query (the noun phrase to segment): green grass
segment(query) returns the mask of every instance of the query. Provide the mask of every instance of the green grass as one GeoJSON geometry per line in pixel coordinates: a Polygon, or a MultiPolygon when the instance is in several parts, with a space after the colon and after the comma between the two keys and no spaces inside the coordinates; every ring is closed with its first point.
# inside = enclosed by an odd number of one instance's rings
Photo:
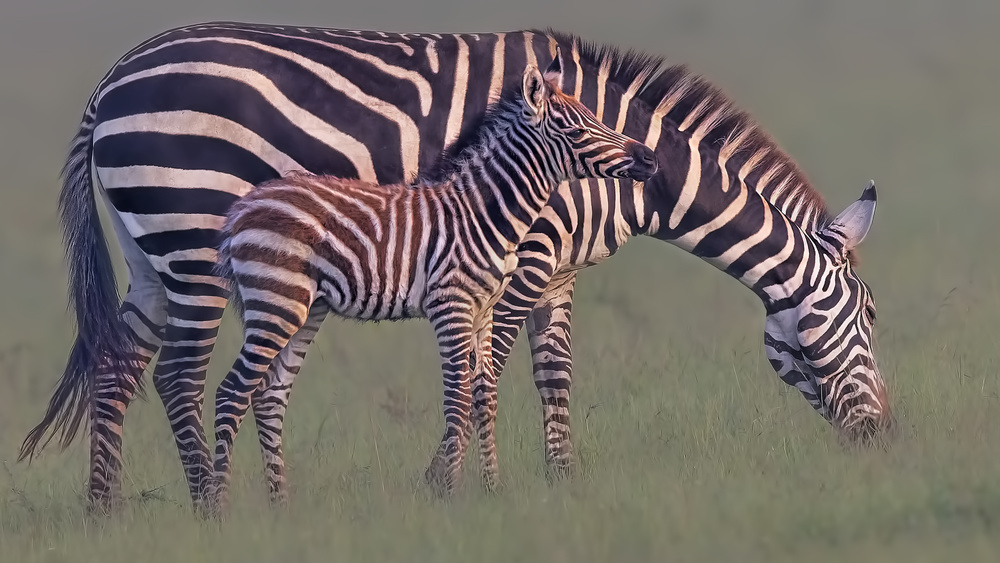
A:
{"type": "MultiPolygon", "coordinates": [[[[720,1],[647,7],[593,6],[591,11],[541,6],[537,15],[482,6],[460,14],[436,4],[395,10],[299,3],[292,11],[219,4],[179,9],[167,18],[159,8],[129,11],[108,0],[86,16],[43,11],[0,18],[0,65],[7,73],[0,96],[0,164],[6,172],[0,203],[0,461],[0,561],[531,561],[996,561],[1000,552],[1000,365],[996,336],[1000,310],[1000,239],[997,143],[1000,45],[989,22],[998,22],[995,4],[908,2],[822,4],[773,0],[742,7],[720,1]],[[121,52],[166,25],[216,17],[407,29],[501,29],[551,24],[692,61],[728,90],[795,156],[836,212],[858,196],[868,177],[878,182],[880,203],[859,269],[879,301],[878,356],[902,431],[889,450],[846,451],[797,393],[779,383],[762,356],[762,307],[749,292],[705,263],[653,240],[636,240],[609,263],[580,274],[574,323],[575,383],[572,412],[578,471],[571,481],[549,485],[543,474],[539,407],[522,338],[502,381],[498,430],[503,490],[492,498],[480,492],[473,449],[463,490],[451,501],[434,500],[419,480],[442,431],[436,348],[424,323],[370,325],[331,320],[323,329],[294,391],[285,433],[292,501],[286,512],[267,507],[254,426],[248,421],[237,443],[232,514],[221,526],[193,518],[176,453],[159,401],[137,402],[127,413],[124,512],[109,519],[87,519],[82,509],[88,450],[79,442],[63,453],[52,449],[31,465],[14,463],[20,440],[41,415],[71,342],[74,326],[64,307],[65,273],[54,206],[63,151],[92,85],[121,52]]],[[[238,330],[228,318],[210,375],[209,396],[237,350],[238,330]]]]}

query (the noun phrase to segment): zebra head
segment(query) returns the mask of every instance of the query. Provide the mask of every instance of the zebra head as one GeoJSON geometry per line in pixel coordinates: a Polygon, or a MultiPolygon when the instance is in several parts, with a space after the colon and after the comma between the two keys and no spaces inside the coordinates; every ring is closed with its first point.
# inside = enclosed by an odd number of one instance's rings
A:
{"type": "Polygon", "coordinates": [[[561,53],[557,47],[556,55],[543,74],[536,67],[529,65],[523,75],[521,92],[525,120],[537,129],[541,140],[546,141],[553,154],[560,156],[554,164],[561,165],[565,180],[589,178],[630,178],[637,181],[645,181],[657,171],[657,161],[652,149],[616,131],[600,122],[591,111],[577,99],[562,92],[563,66],[561,53]]]}
{"type": "Polygon", "coordinates": [[[828,225],[807,235],[806,244],[814,250],[815,260],[803,260],[803,266],[810,270],[803,273],[804,281],[788,302],[769,304],[765,328],[765,345],[770,362],[784,382],[797,388],[820,414],[854,441],[869,443],[879,432],[891,428],[893,420],[884,383],[876,363],[873,347],[873,331],[875,319],[875,303],[869,287],[853,270],[852,255],[870,229],[876,205],[876,191],[872,181],[858,200],[850,205],[828,225]]]}

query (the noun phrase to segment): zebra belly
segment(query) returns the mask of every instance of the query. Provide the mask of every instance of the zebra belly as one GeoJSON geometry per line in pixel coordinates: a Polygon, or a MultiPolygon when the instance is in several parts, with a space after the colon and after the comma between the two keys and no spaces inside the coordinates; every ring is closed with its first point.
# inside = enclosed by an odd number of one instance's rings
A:
{"type": "Polygon", "coordinates": [[[422,298],[415,298],[413,292],[402,287],[392,288],[381,287],[377,290],[371,287],[357,288],[354,293],[341,300],[344,290],[329,280],[324,280],[319,283],[319,293],[316,299],[326,299],[333,313],[342,317],[365,321],[392,321],[419,318],[426,318],[422,298]]]}

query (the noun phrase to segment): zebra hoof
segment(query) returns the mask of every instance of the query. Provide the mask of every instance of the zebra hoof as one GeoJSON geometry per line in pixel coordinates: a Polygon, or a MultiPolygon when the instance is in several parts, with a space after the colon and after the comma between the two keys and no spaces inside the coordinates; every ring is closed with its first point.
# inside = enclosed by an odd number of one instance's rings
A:
{"type": "Polygon", "coordinates": [[[196,504],[195,509],[202,519],[209,520],[221,521],[224,517],[228,509],[228,492],[227,488],[214,478],[209,478],[203,489],[200,502],[196,504]]]}
{"type": "Polygon", "coordinates": [[[426,470],[424,474],[425,483],[429,486],[433,494],[439,498],[445,498],[451,495],[453,491],[453,482],[449,477],[447,468],[445,462],[439,456],[435,456],[426,470]]]}

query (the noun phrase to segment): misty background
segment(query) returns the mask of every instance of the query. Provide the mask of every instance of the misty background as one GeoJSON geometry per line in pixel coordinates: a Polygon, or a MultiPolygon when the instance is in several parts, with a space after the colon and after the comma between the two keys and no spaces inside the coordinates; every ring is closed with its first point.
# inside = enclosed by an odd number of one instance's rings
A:
{"type": "MultiPolygon", "coordinates": [[[[997,352],[1000,318],[1000,110],[1000,3],[996,0],[609,0],[448,0],[276,1],[244,0],[27,0],[0,6],[0,462],[0,561],[329,561],[335,554],[348,561],[654,560],[670,552],[680,560],[796,561],[897,560],[998,560],[1000,511],[1000,357],[997,352]],[[878,306],[876,350],[902,432],[890,451],[846,452],[796,392],[778,382],[762,353],[762,304],[747,290],[708,264],[667,245],[641,236],[607,263],[579,273],[573,320],[574,385],[572,415],[580,472],[570,484],[550,487],[542,472],[538,407],[523,334],[501,382],[498,428],[502,474],[510,486],[498,497],[480,496],[475,478],[466,480],[471,492],[452,504],[426,501],[418,479],[440,433],[440,372],[434,340],[425,322],[367,325],[328,319],[295,386],[285,432],[294,509],[275,518],[266,505],[254,432],[245,423],[237,449],[234,520],[217,531],[192,518],[174,443],[158,398],[133,403],[126,417],[124,490],[129,499],[124,516],[100,526],[82,515],[88,452],[85,438],[61,454],[54,446],[31,465],[12,463],[25,434],[40,418],[68,354],[76,327],[66,308],[66,268],[57,217],[58,175],[90,94],[122,53],[167,28],[212,20],[417,32],[485,32],[550,27],[687,63],[729,93],[796,160],[835,214],[857,198],[869,179],[877,181],[879,202],[873,226],[861,248],[860,276],[872,287],[878,306]]],[[[214,390],[242,341],[232,314],[226,316],[209,371],[206,420],[210,431],[214,390]]]]}

